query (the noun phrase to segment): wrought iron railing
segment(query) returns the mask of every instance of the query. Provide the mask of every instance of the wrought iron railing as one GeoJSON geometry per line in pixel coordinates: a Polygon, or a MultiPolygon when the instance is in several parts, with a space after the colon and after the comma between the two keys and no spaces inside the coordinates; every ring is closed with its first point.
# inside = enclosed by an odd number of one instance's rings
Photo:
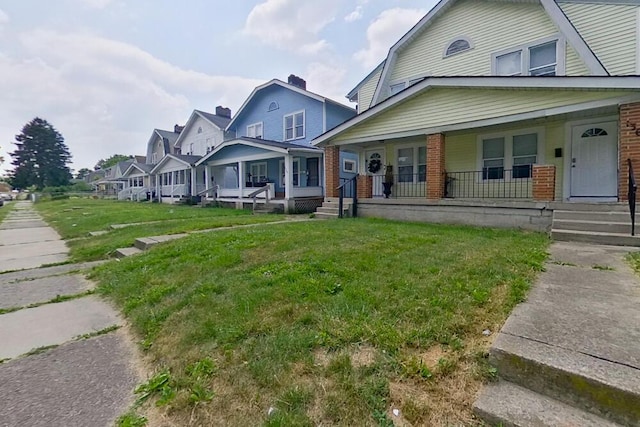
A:
{"type": "Polygon", "coordinates": [[[341,179],[341,184],[338,188],[339,196],[339,212],[338,214],[339,218],[343,218],[344,214],[344,198],[352,198],[352,217],[357,217],[357,208],[358,204],[357,191],[357,187],[358,175],[357,175],[350,179],[341,179]]]}
{"type": "Polygon", "coordinates": [[[636,200],[637,186],[633,166],[631,159],[627,159],[628,165],[628,198],[629,208],[631,219],[631,235],[634,236],[635,234],[635,220],[636,204],[636,200]]]}
{"type": "Polygon", "coordinates": [[[391,181],[389,175],[379,175],[373,176],[373,181],[374,195],[380,196],[380,190],[385,197],[398,198],[426,198],[426,173],[410,174],[394,174],[391,181]]]}
{"type": "Polygon", "coordinates": [[[532,199],[532,191],[531,166],[510,170],[499,168],[487,168],[481,171],[448,172],[444,173],[445,197],[450,198],[493,199],[532,199]]]}

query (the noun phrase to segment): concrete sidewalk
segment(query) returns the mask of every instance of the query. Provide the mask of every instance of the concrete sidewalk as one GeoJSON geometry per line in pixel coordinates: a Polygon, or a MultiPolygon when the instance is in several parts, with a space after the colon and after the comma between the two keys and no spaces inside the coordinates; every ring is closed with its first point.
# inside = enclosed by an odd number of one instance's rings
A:
{"type": "Polygon", "coordinates": [[[94,285],[85,279],[82,272],[100,263],[92,263],[36,268],[46,264],[67,261],[67,247],[56,232],[46,224],[34,210],[30,202],[16,202],[14,209],[0,225],[0,308],[6,311],[0,317],[0,391],[0,426],[112,426],[116,418],[126,410],[133,401],[133,389],[141,380],[135,361],[137,352],[123,330],[106,332],[124,324],[117,311],[97,296],[87,294],[94,285]],[[82,335],[98,335],[84,340],[82,335]],[[27,356],[33,349],[42,349],[27,356]]]}
{"type": "Polygon", "coordinates": [[[530,293],[526,302],[516,307],[498,335],[490,352],[490,359],[498,371],[500,381],[485,388],[476,403],[476,412],[488,422],[522,426],[557,426],[564,425],[589,426],[640,426],[640,279],[624,259],[631,249],[627,248],[576,243],[554,243],[550,248],[551,258],[530,293]]]}

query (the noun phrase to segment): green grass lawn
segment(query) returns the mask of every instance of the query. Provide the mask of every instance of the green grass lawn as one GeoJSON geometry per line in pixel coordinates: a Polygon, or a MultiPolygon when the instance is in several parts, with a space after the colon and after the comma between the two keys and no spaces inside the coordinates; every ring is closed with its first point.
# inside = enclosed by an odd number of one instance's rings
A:
{"type": "Polygon", "coordinates": [[[485,360],[491,339],[481,333],[486,329],[497,331],[515,304],[522,300],[546,258],[547,236],[537,233],[360,219],[283,224],[195,235],[152,249],[146,254],[98,267],[92,277],[99,282],[99,291],[113,299],[129,319],[157,373],[142,389],[161,406],[162,416],[175,425],[389,425],[402,421],[417,425],[474,425],[470,406],[482,382],[496,375],[485,360]],[[393,416],[392,409],[400,409],[400,417],[393,416]]]}
{"type": "Polygon", "coordinates": [[[4,220],[9,213],[14,207],[15,205],[15,201],[10,201],[12,202],[5,202],[3,206],[1,207],[0,208],[0,223],[4,220]]]}
{"type": "Polygon", "coordinates": [[[72,262],[90,261],[108,258],[115,249],[132,246],[136,238],[179,233],[223,227],[277,221],[285,218],[281,215],[252,215],[250,211],[224,208],[202,208],[190,206],[97,200],[85,198],[38,202],[35,206],[49,224],[55,228],[64,239],[74,239],[68,242],[72,262]],[[113,230],[102,236],[88,237],[88,233],[92,231],[108,230],[111,224],[143,223],[134,226],[113,230]]]}

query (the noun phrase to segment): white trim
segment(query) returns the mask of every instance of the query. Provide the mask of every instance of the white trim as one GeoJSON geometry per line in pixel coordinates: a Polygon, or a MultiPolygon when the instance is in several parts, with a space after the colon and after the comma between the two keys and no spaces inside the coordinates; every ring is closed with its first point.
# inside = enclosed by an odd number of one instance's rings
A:
{"type": "MultiPolygon", "coordinates": [[[[284,159],[279,160],[278,179],[278,183],[280,188],[286,188],[285,184],[282,180],[286,179],[282,174],[286,172],[284,167],[285,163],[284,159]]],[[[303,174],[301,170],[301,159],[303,158],[297,157],[293,157],[292,165],[298,162],[298,184],[292,186],[295,188],[301,187],[301,179],[303,174]]],[[[293,170],[291,171],[292,177],[292,183],[293,181],[293,175],[294,177],[293,170]]]]}
{"type": "Polygon", "coordinates": [[[357,161],[350,159],[343,158],[343,160],[342,171],[346,173],[358,173],[357,169],[357,161]],[[347,164],[351,164],[352,165],[352,169],[351,170],[347,170],[346,166],[347,164]]]}
{"type": "MultiPolygon", "coordinates": [[[[490,133],[478,134],[476,142],[477,146],[476,166],[478,171],[482,171],[484,167],[483,158],[483,141],[488,139],[497,138],[504,138],[503,170],[513,170],[513,137],[517,136],[533,134],[537,134],[537,142],[536,165],[545,165],[546,131],[545,127],[533,127],[531,128],[515,129],[502,132],[498,131],[490,133]]],[[[506,177],[501,180],[508,180],[506,177]]]]}
{"type": "Polygon", "coordinates": [[[360,90],[368,80],[384,66],[385,61],[384,60],[379,64],[363,79],[346,95],[347,99],[352,102],[359,102],[358,99],[354,100],[353,98],[355,95],[359,95],[360,90]]]}
{"type": "Polygon", "coordinates": [[[246,136],[252,138],[260,139],[264,139],[264,125],[263,120],[259,122],[253,123],[246,126],[246,136]],[[254,131],[255,135],[251,136],[249,130],[249,128],[253,127],[255,128],[256,126],[260,126],[261,130],[261,135],[257,137],[257,131],[256,133],[254,128],[254,131]]]}
{"type": "Polygon", "coordinates": [[[411,183],[415,184],[419,184],[426,183],[426,168],[428,164],[427,153],[427,146],[426,139],[424,143],[419,143],[415,142],[411,143],[393,144],[395,164],[393,165],[395,169],[394,175],[400,175],[400,170],[398,150],[402,149],[412,149],[414,158],[412,168],[413,166],[413,180],[411,183]],[[425,148],[425,181],[419,181],[415,179],[419,173],[419,152],[420,148],[425,148]]]}
{"type": "Polygon", "coordinates": [[[460,36],[452,39],[446,44],[442,54],[443,59],[455,56],[459,54],[473,50],[475,46],[471,39],[465,36],[460,36]],[[466,42],[469,46],[468,48],[451,54],[447,54],[447,50],[448,51],[452,44],[461,40],[466,42]]]}
{"type": "MultiPolygon", "coordinates": [[[[594,118],[569,121],[565,122],[565,140],[563,156],[563,189],[562,193],[563,200],[570,201],[571,199],[571,164],[572,142],[573,134],[572,136],[573,127],[589,124],[598,125],[598,124],[616,122],[616,129],[618,129],[618,135],[616,136],[618,151],[620,150],[619,133],[619,116],[612,115],[610,116],[598,117],[594,118]]],[[[579,201],[579,197],[574,199],[579,201]]],[[[618,164],[619,162],[619,153],[618,155],[618,164]]]]}
{"type": "Polygon", "coordinates": [[[463,88],[471,87],[476,88],[502,88],[525,89],[571,89],[594,90],[640,90],[640,77],[635,76],[621,77],[532,77],[525,78],[521,77],[499,77],[430,77],[406,89],[401,93],[380,103],[313,140],[312,144],[317,145],[329,140],[343,131],[370,118],[374,117],[382,113],[387,109],[423,91],[438,87],[463,88]]]}
{"type": "MultiPolygon", "coordinates": [[[[261,162],[252,162],[249,166],[250,181],[250,182],[255,183],[253,180],[254,175],[253,172],[255,166],[258,170],[258,173],[260,172],[260,168],[264,165],[264,172],[265,170],[264,178],[268,180],[268,162],[264,161],[265,162],[259,161],[261,162]]],[[[258,177],[262,176],[258,174],[258,177]]],[[[260,183],[264,181],[262,181],[257,182],[260,183]]],[[[242,178],[246,180],[247,182],[246,178],[242,178]]]]}
{"type": "Polygon", "coordinates": [[[640,75],[640,8],[638,8],[636,22],[637,31],[636,38],[636,75],[640,75]]]}
{"type": "Polygon", "coordinates": [[[232,165],[239,162],[248,162],[255,161],[266,160],[283,157],[287,153],[266,153],[264,154],[260,154],[245,156],[238,158],[231,159],[217,160],[207,162],[207,166],[214,167],[212,166],[232,165]]]}
{"type": "Polygon", "coordinates": [[[147,172],[140,168],[136,163],[132,163],[132,164],[128,166],[122,174],[121,177],[126,177],[129,172],[132,168],[138,169],[144,176],[147,176],[151,174],[150,172],[147,172]]]}
{"type": "Polygon", "coordinates": [[[159,169],[171,159],[175,160],[187,166],[187,168],[191,168],[192,166],[190,163],[175,156],[171,154],[168,154],[162,158],[153,168],[149,173],[153,175],[157,173],[159,169]]]}
{"type": "Polygon", "coordinates": [[[521,52],[521,59],[520,76],[531,76],[530,71],[530,50],[536,47],[554,42],[556,42],[556,76],[564,76],[566,73],[566,40],[559,34],[539,39],[529,43],[516,46],[492,53],[491,58],[491,74],[497,77],[497,58],[506,55],[517,52],[521,52]]]}
{"type": "Polygon", "coordinates": [[[283,115],[283,141],[286,142],[301,139],[306,139],[306,109],[295,111],[288,114],[283,115]],[[296,136],[296,127],[295,116],[300,114],[302,112],[302,136],[296,136]],[[286,121],[287,117],[292,117],[292,132],[293,138],[286,138],[286,121]]]}
{"type": "Polygon", "coordinates": [[[323,103],[322,118],[323,122],[322,133],[326,132],[327,130],[327,104],[325,103],[323,103]]]}

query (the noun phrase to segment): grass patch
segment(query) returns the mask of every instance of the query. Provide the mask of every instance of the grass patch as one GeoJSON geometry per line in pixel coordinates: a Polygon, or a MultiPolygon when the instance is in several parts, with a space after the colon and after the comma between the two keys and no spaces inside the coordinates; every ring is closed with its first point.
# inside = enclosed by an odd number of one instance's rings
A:
{"type": "Polygon", "coordinates": [[[52,349],[59,347],[59,345],[50,345],[46,346],[43,346],[35,348],[24,354],[21,356],[24,357],[31,356],[41,354],[46,352],[52,349]]]}
{"type": "Polygon", "coordinates": [[[200,208],[189,206],[126,202],[118,202],[110,200],[78,199],[67,199],[54,201],[40,202],[35,205],[48,223],[56,229],[67,242],[70,249],[70,262],[85,262],[109,258],[116,249],[132,246],[136,238],[170,234],[175,234],[224,227],[272,222],[284,219],[282,215],[267,215],[253,216],[250,211],[224,208],[200,208]],[[106,230],[111,224],[136,223],[136,225],[111,231],[101,236],[87,237],[88,231],[106,230]],[[149,224],[138,224],[151,221],[156,221],[149,224]]]}
{"type": "Polygon", "coordinates": [[[15,202],[11,201],[13,202],[5,202],[3,206],[1,207],[0,208],[0,223],[3,221],[14,208],[15,206],[15,202]]]}
{"type": "Polygon", "coordinates": [[[94,332],[84,334],[74,337],[74,340],[83,340],[88,339],[99,336],[104,335],[119,329],[122,326],[118,325],[113,325],[94,332]]]}
{"type": "Polygon", "coordinates": [[[119,417],[116,421],[116,427],[143,427],[147,426],[148,422],[147,418],[132,411],[130,411],[119,417]]]}
{"type": "Polygon", "coordinates": [[[533,279],[543,267],[548,239],[544,234],[364,219],[285,224],[193,235],[135,257],[97,267],[91,277],[99,282],[98,291],[114,299],[129,319],[143,347],[162,375],[144,388],[149,399],[163,404],[164,415],[177,425],[213,425],[222,420],[231,425],[391,425],[390,408],[400,408],[410,422],[421,425],[474,425],[470,406],[481,383],[495,376],[484,357],[491,341],[481,333],[484,329],[498,330],[516,303],[523,300],[533,279]]]}

